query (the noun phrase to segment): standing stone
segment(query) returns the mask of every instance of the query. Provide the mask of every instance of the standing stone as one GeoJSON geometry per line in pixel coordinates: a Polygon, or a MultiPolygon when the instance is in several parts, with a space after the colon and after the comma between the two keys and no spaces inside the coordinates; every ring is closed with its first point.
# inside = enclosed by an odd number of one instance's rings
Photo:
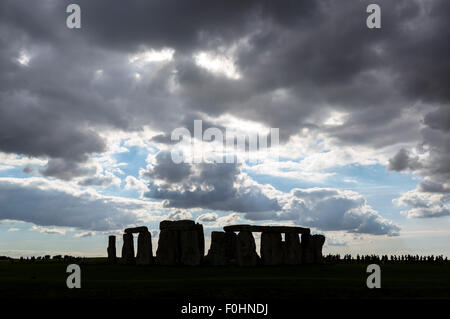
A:
{"type": "Polygon", "coordinates": [[[244,230],[239,232],[237,236],[237,250],[236,254],[237,258],[237,264],[240,266],[254,266],[258,264],[260,260],[256,252],[256,246],[254,238],[251,232],[246,230],[244,230]]]}
{"type": "Polygon", "coordinates": [[[123,236],[122,258],[122,263],[127,264],[135,264],[134,249],[133,234],[131,233],[125,233],[123,236]]]}
{"type": "Polygon", "coordinates": [[[165,229],[161,229],[158,242],[158,246],[156,254],[156,259],[158,264],[165,265],[175,265],[179,263],[179,255],[180,255],[179,251],[178,240],[178,231],[174,230],[165,229]]]}
{"type": "Polygon", "coordinates": [[[211,245],[207,257],[207,261],[212,265],[220,266],[234,264],[236,263],[237,237],[235,233],[231,231],[224,232],[218,231],[213,231],[211,234],[211,245]]]}
{"type": "Polygon", "coordinates": [[[200,253],[200,248],[198,234],[198,229],[195,228],[191,230],[184,230],[180,231],[180,238],[179,238],[181,250],[181,257],[180,261],[182,265],[195,266],[200,264],[202,257],[200,253]]]}
{"type": "Polygon", "coordinates": [[[314,263],[322,263],[323,261],[322,252],[322,248],[325,241],[325,236],[321,235],[312,235],[311,238],[313,253],[313,259],[314,263]]]}
{"type": "Polygon", "coordinates": [[[310,229],[308,228],[299,227],[295,226],[262,226],[254,225],[242,224],[240,225],[231,225],[225,226],[223,227],[224,231],[229,231],[238,232],[244,230],[250,231],[253,232],[275,232],[280,233],[295,232],[303,234],[310,234],[310,229]]]}
{"type": "Polygon", "coordinates": [[[136,259],[136,263],[139,265],[148,265],[152,263],[153,263],[152,248],[151,236],[150,232],[146,231],[143,231],[139,233],[138,238],[138,243],[136,259]]]}
{"type": "Polygon", "coordinates": [[[284,260],[285,264],[294,265],[296,265],[301,264],[302,260],[302,253],[300,241],[298,233],[294,232],[289,232],[285,234],[285,241],[284,245],[285,253],[284,260]]]}
{"type": "Polygon", "coordinates": [[[203,226],[191,220],[184,220],[174,221],[166,220],[160,222],[160,229],[161,231],[158,244],[157,257],[157,262],[164,265],[173,265],[180,264],[193,266],[198,265],[202,262],[204,256],[205,250],[203,226]]]}
{"type": "Polygon", "coordinates": [[[312,241],[312,236],[308,234],[302,234],[301,239],[302,260],[302,263],[309,264],[314,262],[314,251],[312,241]]]}
{"type": "Polygon", "coordinates": [[[281,233],[275,232],[262,232],[261,239],[261,258],[264,265],[278,265],[283,263],[283,251],[282,238],[281,233]]]}
{"type": "Polygon", "coordinates": [[[225,259],[227,264],[236,264],[237,262],[237,234],[231,231],[227,231],[226,230],[224,239],[225,251],[225,259]]]}
{"type": "Polygon", "coordinates": [[[117,260],[116,255],[116,236],[112,235],[107,239],[109,239],[108,244],[107,250],[108,256],[108,262],[111,263],[116,263],[117,260]]]}
{"type": "Polygon", "coordinates": [[[196,224],[195,228],[196,227],[198,234],[197,234],[200,256],[202,261],[205,255],[205,244],[203,227],[201,224],[197,223],[196,224]]]}
{"type": "Polygon", "coordinates": [[[225,237],[226,233],[219,231],[213,231],[211,234],[211,245],[207,257],[207,261],[212,265],[216,266],[220,266],[227,265],[226,248],[225,237]]]}

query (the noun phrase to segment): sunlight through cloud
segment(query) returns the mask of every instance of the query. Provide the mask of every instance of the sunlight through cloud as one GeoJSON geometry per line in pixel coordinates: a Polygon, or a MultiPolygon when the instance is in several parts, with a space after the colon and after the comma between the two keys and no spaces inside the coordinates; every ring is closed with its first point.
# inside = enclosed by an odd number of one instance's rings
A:
{"type": "Polygon", "coordinates": [[[216,55],[209,53],[205,52],[201,52],[193,56],[198,67],[199,66],[213,73],[222,74],[231,79],[237,80],[241,78],[241,76],[232,60],[224,56],[216,55]]]}

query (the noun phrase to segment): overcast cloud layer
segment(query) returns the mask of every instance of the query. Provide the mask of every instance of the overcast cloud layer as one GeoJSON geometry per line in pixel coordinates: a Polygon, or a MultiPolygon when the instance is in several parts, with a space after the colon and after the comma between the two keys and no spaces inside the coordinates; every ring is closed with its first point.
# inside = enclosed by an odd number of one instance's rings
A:
{"type": "Polygon", "coordinates": [[[0,219],[20,220],[44,226],[54,225],[59,226],[76,227],[82,229],[98,230],[102,231],[119,229],[131,224],[139,223],[140,217],[132,212],[145,208],[144,204],[137,201],[106,197],[87,192],[77,192],[72,189],[62,189],[42,179],[22,179],[0,178],[0,219]]]}
{"type": "MultiPolygon", "coordinates": [[[[382,8],[382,30],[370,30],[365,27],[367,1],[343,1],[321,0],[283,2],[237,1],[127,1],[125,10],[123,1],[76,1],[82,8],[82,30],[71,30],[65,27],[67,1],[4,1],[0,2],[0,152],[43,160],[45,165],[23,167],[24,174],[36,173],[47,179],[76,184],[81,187],[121,187],[143,191],[143,200],[159,200],[164,208],[173,209],[169,218],[178,219],[192,216],[186,209],[204,209],[242,214],[250,220],[287,221],[324,230],[337,230],[378,235],[397,235],[400,228],[382,217],[358,193],[326,188],[293,189],[284,193],[269,185],[260,184],[246,174],[244,166],[232,164],[174,164],[168,153],[172,145],[168,137],[175,127],[192,128],[194,119],[203,119],[205,127],[227,125],[216,119],[231,118],[280,129],[280,142],[294,153],[297,137],[320,137],[331,149],[363,148],[382,155],[388,170],[413,173],[422,178],[416,189],[404,194],[395,201],[409,218],[441,217],[450,215],[450,19],[450,2],[445,0],[418,0],[376,1],[382,8]],[[112,152],[110,140],[119,134],[139,134],[147,129],[157,133],[145,141],[161,148],[139,175],[122,178],[103,170],[98,158],[112,152]]],[[[138,221],[113,204],[69,195],[59,190],[43,190],[35,184],[8,180],[0,183],[3,194],[10,194],[12,201],[3,198],[0,203],[1,218],[23,220],[42,225],[69,226],[92,230],[116,229],[138,221]],[[60,208],[63,202],[75,203],[69,212],[60,208]]],[[[209,213],[198,220],[218,220],[216,213],[209,213]]]]}

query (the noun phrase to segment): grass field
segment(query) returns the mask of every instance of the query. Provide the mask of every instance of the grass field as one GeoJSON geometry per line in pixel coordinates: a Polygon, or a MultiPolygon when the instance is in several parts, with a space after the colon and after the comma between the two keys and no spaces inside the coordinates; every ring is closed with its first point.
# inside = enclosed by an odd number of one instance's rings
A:
{"type": "Polygon", "coordinates": [[[355,298],[450,298],[450,265],[414,264],[389,264],[381,266],[381,289],[368,289],[366,285],[366,264],[343,264],[310,266],[238,268],[234,267],[172,267],[152,266],[146,267],[100,264],[81,264],[82,289],[67,289],[66,284],[66,270],[67,264],[54,262],[37,264],[17,263],[12,264],[6,261],[0,261],[0,295],[4,298],[132,298],[171,299],[261,299],[336,298],[342,299],[355,298]]]}

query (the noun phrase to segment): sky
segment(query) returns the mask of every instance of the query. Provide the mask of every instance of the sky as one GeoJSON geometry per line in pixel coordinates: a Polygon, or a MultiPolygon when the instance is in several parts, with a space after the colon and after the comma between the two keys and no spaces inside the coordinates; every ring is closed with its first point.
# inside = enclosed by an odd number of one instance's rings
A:
{"type": "Polygon", "coordinates": [[[0,254],[14,257],[65,254],[80,256],[106,256],[107,235],[117,235],[120,252],[122,229],[145,224],[151,232],[155,252],[161,220],[192,219],[203,224],[208,248],[210,233],[230,224],[299,225],[326,236],[324,253],[450,255],[450,25],[450,2],[445,0],[349,1],[318,0],[304,1],[126,1],[39,1],[5,0],[0,2],[0,254]],[[68,29],[66,7],[73,2],[81,7],[81,29],[68,29]],[[381,29],[368,29],[366,7],[373,2],[381,7],[381,29]],[[248,136],[243,148],[223,148],[231,135],[248,136]],[[268,148],[250,149],[250,135],[268,139],[268,148]],[[201,161],[174,162],[174,154],[201,156],[201,161]],[[193,137],[179,142],[172,138],[177,129],[185,129],[193,137]],[[229,163],[220,162],[225,154],[236,160],[229,163]],[[201,120],[200,139],[193,131],[201,120]],[[278,128],[278,141],[270,132],[278,128]]]}

